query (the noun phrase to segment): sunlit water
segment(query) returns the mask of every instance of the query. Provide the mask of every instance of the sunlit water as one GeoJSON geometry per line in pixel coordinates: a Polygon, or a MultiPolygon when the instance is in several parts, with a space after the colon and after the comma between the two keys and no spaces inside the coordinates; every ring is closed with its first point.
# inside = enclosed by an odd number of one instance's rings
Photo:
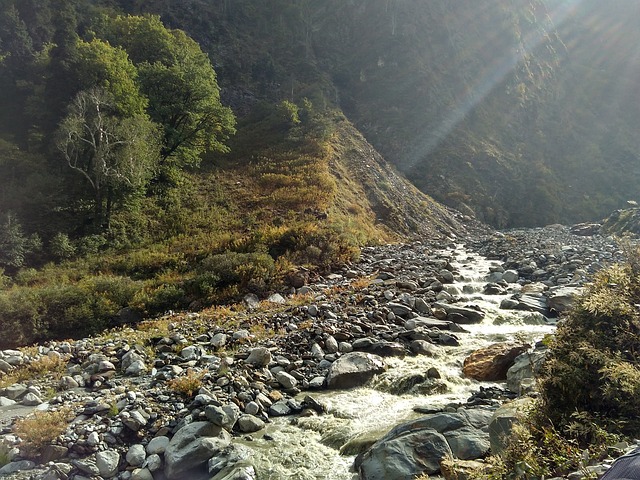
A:
{"type": "Polygon", "coordinates": [[[463,326],[470,333],[456,333],[462,345],[458,347],[443,347],[443,355],[435,358],[423,356],[385,359],[389,367],[387,371],[371,381],[368,386],[344,391],[328,391],[313,393],[314,398],[328,406],[328,413],[320,416],[274,418],[263,433],[272,439],[266,440],[260,435],[243,443],[254,451],[251,461],[255,465],[258,479],[280,480],[284,479],[313,480],[317,479],[344,480],[358,478],[352,469],[355,454],[400,423],[421,416],[413,410],[417,407],[437,409],[453,403],[463,402],[481,386],[492,385],[462,377],[462,362],[472,351],[490,344],[515,339],[533,344],[555,328],[544,321],[544,317],[526,312],[499,310],[500,301],[506,296],[488,296],[481,293],[491,266],[497,264],[459,248],[454,253],[454,264],[463,280],[448,287],[449,292],[462,299],[459,305],[472,304],[479,306],[487,315],[481,324],[463,326]],[[442,378],[421,380],[432,366],[442,378]]]}

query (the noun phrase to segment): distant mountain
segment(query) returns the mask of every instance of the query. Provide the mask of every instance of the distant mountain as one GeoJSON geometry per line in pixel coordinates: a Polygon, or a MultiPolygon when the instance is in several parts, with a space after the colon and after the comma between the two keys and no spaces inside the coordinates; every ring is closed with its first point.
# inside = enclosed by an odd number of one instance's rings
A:
{"type": "Polygon", "coordinates": [[[632,0],[598,1],[518,0],[509,3],[435,0],[345,0],[255,2],[250,0],[210,3],[194,0],[186,2],[137,2],[135,11],[159,12],[166,21],[191,33],[207,48],[217,66],[226,96],[241,112],[259,98],[306,97],[340,107],[373,146],[402,170],[418,187],[440,201],[498,226],[533,225],[600,218],[638,194],[640,140],[634,132],[640,118],[639,103],[634,101],[640,63],[637,53],[639,6],[632,0]]]}

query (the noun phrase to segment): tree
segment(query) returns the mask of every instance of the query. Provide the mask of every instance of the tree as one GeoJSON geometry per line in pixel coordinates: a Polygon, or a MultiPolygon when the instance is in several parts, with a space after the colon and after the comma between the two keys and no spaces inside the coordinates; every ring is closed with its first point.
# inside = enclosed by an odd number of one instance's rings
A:
{"type": "Polygon", "coordinates": [[[115,202],[124,200],[142,191],[154,173],[158,158],[159,147],[157,127],[144,115],[137,115],[130,117],[123,117],[116,115],[117,109],[114,105],[113,97],[103,90],[97,88],[80,92],[69,107],[69,113],[60,126],[58,134],[57,145],[69,167],[84,177],[93,192],[94,214],[94,225],[108,229],[113,208],[115,202]]]}
{"type": "Polygon", "coordinates": [[[140,93],[137,83],[137,70],[124,50],[113,47],[108,43],[98,39],[94,39],[89,42],[79,41],[76,48],[77,56],[73,65],[74,74],[81,91],[97,87],[109,94],[113,101],[112,107],[122,116],[131,116],[144,113],[148,100],[140,93]]]}
{"type": "Polygon", "coordinates": [[[208,57],[196,42],[180,30],[167,30],[157,16],[133,17],[118,16],[107,20],[98,33],[111,44],[120,46],[129,53],[131,59],[138,68],[141,90],[149,99],[148,112],[152,120],[163,126],[163,139],[161,153],[161,162],[164,168],[180,168],[199,165],[201,154],[207,151],[227,152],[225,142],[235,131],[235,119],[231,110],[220,103],[220,94],[215,71],[208,57]]]}
{"type": "Polygon", "coordinates": [[[6,215],[0,231],[0,265],[12,267],[19,267],[23,265],[27,248],[27,239],[24,234],[21,226],[18,222],[14,214],[9,211],[6,215]]]}

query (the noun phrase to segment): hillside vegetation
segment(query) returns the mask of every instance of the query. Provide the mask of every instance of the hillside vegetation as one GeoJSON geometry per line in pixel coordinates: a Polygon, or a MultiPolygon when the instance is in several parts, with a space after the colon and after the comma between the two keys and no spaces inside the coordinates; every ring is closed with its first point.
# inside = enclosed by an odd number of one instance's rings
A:
{"type": "Polygon", "coordinates": [[[15,332],[10,345],[54,337],[83,334],[164,311],[238,300],[248,290],[262,295],[288,282],[301,265],[306,275],[355,258],[361,245],[419,236],[439,237],[465,233],[460,222],[474,216],[497,226],[530,225],[600,217],[636,194],[638,145],[633,129],[638,107],[628,97],[636,64],[627,44],[613,38],[620,55],[601,54],[596,64],[587,21],[597,16],[602,33],[614,26],[625,32],[632,27],[634,10],[623,0],[604,12],[597,2],[586,1],[572,11],[551,0],[519,0],[508,3],[384,0],[185,1],[5,0],[0,4],[0,215],[0,319],[15,332]],[[417,190],[415,186],[462,213],[456,213],[417,190]],[[604,91],[617,92],[610,105],[604,91]],[[410,177],[412,186],[391,164],[410,177]]]}

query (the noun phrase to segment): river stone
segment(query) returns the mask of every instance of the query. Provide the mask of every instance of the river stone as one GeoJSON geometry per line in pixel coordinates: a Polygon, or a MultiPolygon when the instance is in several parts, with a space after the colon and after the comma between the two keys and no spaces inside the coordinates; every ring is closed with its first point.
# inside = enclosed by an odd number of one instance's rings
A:
{"type": "Polygon", "coordinates": [[[256,480],[257,476],[256,475],[255,468],[247,462],[241,462],[241,463],[234,465],[229,466],[225,468],[209,480],[256,480]]]}
{"type": "Polygon", "coordinates": [[[147,454],[151,455],[156,454],[163,454],[170,441],[169,437],[163,436],[159,436],[151,439],[147,445],[146,450],[147,454]]]}
{"type": "Polygon", "coordinates": [[[276,379],[281,386],[286,389],[291,389],[295,388],[298,382],[292,375],[284,371],[280,371],[275,374],[276,379]]]}
{"type": "Polygon", "coordinates": [[[502,280],[503,280],[508,283],[515,283],[519,280],[519,275],[517,271],[513,270],[506,270],[502,275],[502,280]]]}
{"type": "Polygon", "coordinates": [[[550,291],[547,301],[548,306],[550,310],[559,313],[564,313],[572,309],[577,298],[583,293],[584,289],[580,287],[561,287],[550,291]]]}
{"type": "Polygon", "coordinates": [[[479,323],[485,318],[485,313],[478,309],[477,307],[470,305],[463,307],[437,302],[433,306],[438,309],[443,309],[447,314],[447,320],[457,323],[479,323]]]}
{"type": "Polygon", "coordinates": [[[249,357],[244,361],[247,363],[253,365],[257,367],[266,367],[272,361],[272,357],[271,353],[268,348],[264,347],[258,347],[251,350],[249,357]]]}
{"type": "Polygon", "coordinates": [[[420,316],[408,320],[404,323],[404,327],[408,330],[414,330],[420,327],[433,328],[438,328],[444,330],[448,330],[450,327],[450,322],[444,320],[440,320],[436,318],[426,317],[420,316]]]}
{"type": "Polygon", "coordinates": [[[131,475],[130,480],[154,480],[154,478],[149,468],[135,468],[131,473],[131,475]]]}
{"type": "Polygon", "coordinates": [[[413,353],[417,355],[423,355],[431,357],[436,357],[442,355],[442,349],[439,347],[425,340],[415,340],[410,343],[410,348],[413,353]]]}
{"type": "Polygon", "coordinates": [[[493,455],[499,455],[506,449],[509,444],[509,440],[514,424],[518,423],[524,412],[534,399],[530,397],[522,397],[498,408],[493,415],[488,428],[491,451],[493,455]]]}
{"type": "Polygon", "coordinates": [[[246,414],[242,414],[239,418],[237,423],[239,428],[242,433],[253,433],[259,431],[265,427],[265,423],[260,419],[252,415],[246,414]]]}
{"type": "Polygon", "coordinates": [[[518,345],[510,343],[497,343],[475,351],[464,360],[463,365],[463,373],[468,377],[481,381],[497,381],[506,380],[507,370],[514,364],[515,358],[527,350],[530,345],[518,345]]]}
{"type": "Polygon", "coordinates": [[[105,478],[110,478],[116,475],[118,471],[118,465],[120,461],[120,455],[117,451],[113,450],[104,450],[106,451],[101,451],[96,454],[96,465],[98,469],[101,476],[105,478]]]}
{"type": "Polygon", "coordinates": [[[524,352],[516,358],[513,365],[508,369],[506,378],[507,382],[507,388],[514,393],[520,394],[522,384],[525,379],[532,379],[540,369],[546,357],[546,352],[542,351],[535,351],[533,352],[524,352]]]}
{"type": "Polygon", "coordinates": [[[189,471],[200,468],[216,452],[224,449],[231,443],[231,436],[221,427],[209,422],[194,422],[183,427],[176,433],[167,446],[164,454],[165,464],[165,474],[169,480],[178,480],[186,478],[190,478],[189,471]]]}
{"type": "Polygon", "coordinates": [[[453,454],[444,436],[434,430],[426,429],[415,431],[409,430],[396,435],[395,428],[357,459],[359,475],[361,480],[405,480],[412,479],[424,473],[429,474],[434,474],[440,471],[440,462],[453,454]]]}
{"type": "Polygon", "coordinates": [[[482,431],[476,428],[470,427],[464,427],[456,430],[443,433],[450,447],[454,457],[463,460],[474,460],[486,456],[490,448],[489,434],[482,431]]]}
{"type": "Polygon", "coordinates": [[[352,352],[344,355],[336,360],[329,369],[327,377],[327,384],[328,388],[350,388],[363,385],[376,375],[384,371],[386,366],[382,357],[364,352],[352,352]]]}
{"type": "Polygon", "coordinates": [[[0,468],[0,476],[8,475],[14,473],[21,471],[27,470],[31,470],[35,468],[35,462],[28,460],[20,460],[18,461],[14,461],[7,464],[0,468]]]}
{"type": "Polygon", "coordinates": [[[14,405],[18,402],[15,401],[3,396],[0,396],[0,407],[4,407],[14,405]]]}
{"type": "Polygon", "coordinates": [[[233,404],[223,406],[211,405],[207,405],[205,409],[205,415],[207,419],[215,425],[225,428],[227,430],[231,430],[237,421],[239,414],[239,407],[233,404]]]}
{"type": "Polygon", "coordinates": [[[153,454],[148,456],[143,464],[143,468],[147,468],[151,472],[159,471],[162,466],[162,459],[159,454],[153,454]]]}
{"type": "Polygon", "coordinates": [[[339,351],[339,345],[337,341],[334,336],[329,335],[325,341],[325,348],[328,353],[335,353],[339,351]]]}
{"type": "Polygon", "coordinates": [[[246,460],[252,455],[252,451],[248,448],[241,445],[232,444],[208,460],[208,471],[210,475],[216,475],[225,469],[231,466],[234,466],[246,460]]]}
{"type": "Polygon", "coordinates": [[[145,447],[140,444],[133,444],[128,450],[126,454],[126,460],[129,465],[136,467],[141,466],[144,462],[146,458],[146,454],[145,447]]]}

